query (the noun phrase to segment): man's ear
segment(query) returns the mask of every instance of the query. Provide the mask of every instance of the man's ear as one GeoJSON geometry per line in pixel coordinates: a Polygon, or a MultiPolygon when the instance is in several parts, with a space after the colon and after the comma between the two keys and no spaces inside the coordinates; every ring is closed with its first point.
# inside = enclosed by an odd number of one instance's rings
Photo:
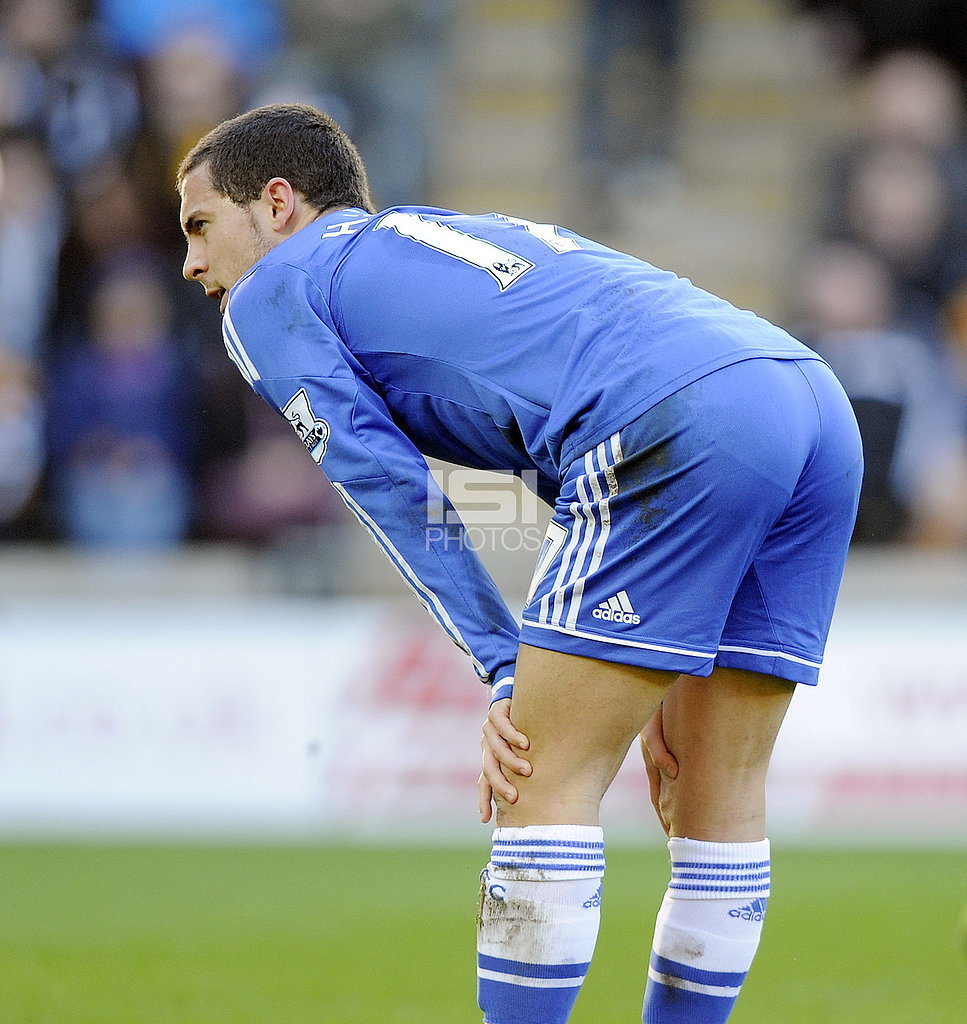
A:
{"type": "Polygon", "coordinates": [[[285,232],[296,213],[297,203],[295,191],[287,179],[280,177],[274,177],[263,188],[262,199],[265,204],[270,215],[271,221],[270,225],[273,230],[285,232]]]}

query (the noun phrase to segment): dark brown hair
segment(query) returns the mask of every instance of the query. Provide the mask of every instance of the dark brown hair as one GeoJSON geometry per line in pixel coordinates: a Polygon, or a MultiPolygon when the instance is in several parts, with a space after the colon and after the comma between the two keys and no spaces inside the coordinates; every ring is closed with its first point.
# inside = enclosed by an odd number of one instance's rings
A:
{"type": "Polygon", "coordinates": [[[327,114],[303,104],[273,104],[255,109],[223,122],[202,137],[182,160],[176,181],[180,190],[186,176],[197,167],[206,165],[214,189],[237,204],[245,205],[258,199],[266,183],[274,177],[283,177],[319,212],[335,206],[352,206],[374,212],[366,171],[356,147],[343,130],[327,114]]]}

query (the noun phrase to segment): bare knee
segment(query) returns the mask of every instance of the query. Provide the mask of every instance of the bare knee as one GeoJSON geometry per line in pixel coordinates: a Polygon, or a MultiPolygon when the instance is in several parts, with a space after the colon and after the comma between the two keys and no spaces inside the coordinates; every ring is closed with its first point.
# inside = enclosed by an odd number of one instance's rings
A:
{"type": "Polygon", "coordinates": [[[521,646],[511,715],[515,725],[530,739],[526,755],[531,764],[532,774],[512,779],[518,795],[513,804],[497,800],[497,825],[566,824],[598,825],[600,803],[639,731],[654,712],[671,682],[677,677],[673,674],[521,646]]]}
{"type": "Polygon", "coordinates": [[[683,676],[667,695],[662,708],[663,739],[677,762],[677,776],[662,775],[657,807],[671,835],[715,841],[757,841],[765,837],[765,785],[773,745],[795,686],[781,679],[730,669],[717,669],[706,680],[683,676]]]}
{"type": "Polygon", "coordinates": [[[518,796],[513,804],[500,797],[495,798],[497,825],[502,826],[520,826],[542,824],[573,824],[598,825],[601,802],[616,770],[601,772],[597,766],[561,772],[558,766],[543,765],[538,762],[531,777],[515,779],[518,796]]]}
{"type": "Polygon", "coordinates": [[[733,779],[728,789],[707,786],[702,778],[691,775],[684,766],[675,779],[663,779],[658,800],[659,814],[670,836],[718,842],[755,842],[765,837],[766,815],[765,770],[758,770],[733,779]]]}

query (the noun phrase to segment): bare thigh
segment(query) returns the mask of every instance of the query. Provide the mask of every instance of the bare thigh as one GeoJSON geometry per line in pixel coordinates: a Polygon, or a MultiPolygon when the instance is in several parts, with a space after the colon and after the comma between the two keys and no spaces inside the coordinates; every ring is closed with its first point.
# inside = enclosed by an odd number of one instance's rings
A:
{"type": "Polygon", "coordinates": [[[619,664],[521,645],[517,666],[512,711],[514,725],[530,739],[527,755],[533,767],[532,775],[513,779],[519,795],[514,805],[497,800],[497,825],[521,826],[535,824],[598,824],[599,803],[622,763],[634,739],[658,707],[669,686],[678,678],[676,673],[619,664]]]}
{"type": "Polygon", "coordinates": [[[796,685],[778,677],[736,669],[717,667],[708,678],[682,675],[665,696],[661,707],[665,744],[679,762],[679,774],[674,780],[662,779],[660,806],[672,836],[723,842],[750,842],[764,839],[766,814],[765,783],[774,744],[796,685]]]}

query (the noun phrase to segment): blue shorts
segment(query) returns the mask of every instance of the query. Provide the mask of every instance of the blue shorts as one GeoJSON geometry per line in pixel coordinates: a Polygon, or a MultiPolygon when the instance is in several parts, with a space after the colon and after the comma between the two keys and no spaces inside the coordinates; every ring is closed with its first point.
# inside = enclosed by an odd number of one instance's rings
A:
{"type": "Polygon", "coordinates": [[[862,446],[849,402],[834,375],[822,361],[754,358],[715,371],[659,403],[571,465],[564,477],[523,615],[521,643],[582,656],[702,676],[718,665],[769,673],[797,683],[816,683],[854,523],[862,474],[862,446]]]}

